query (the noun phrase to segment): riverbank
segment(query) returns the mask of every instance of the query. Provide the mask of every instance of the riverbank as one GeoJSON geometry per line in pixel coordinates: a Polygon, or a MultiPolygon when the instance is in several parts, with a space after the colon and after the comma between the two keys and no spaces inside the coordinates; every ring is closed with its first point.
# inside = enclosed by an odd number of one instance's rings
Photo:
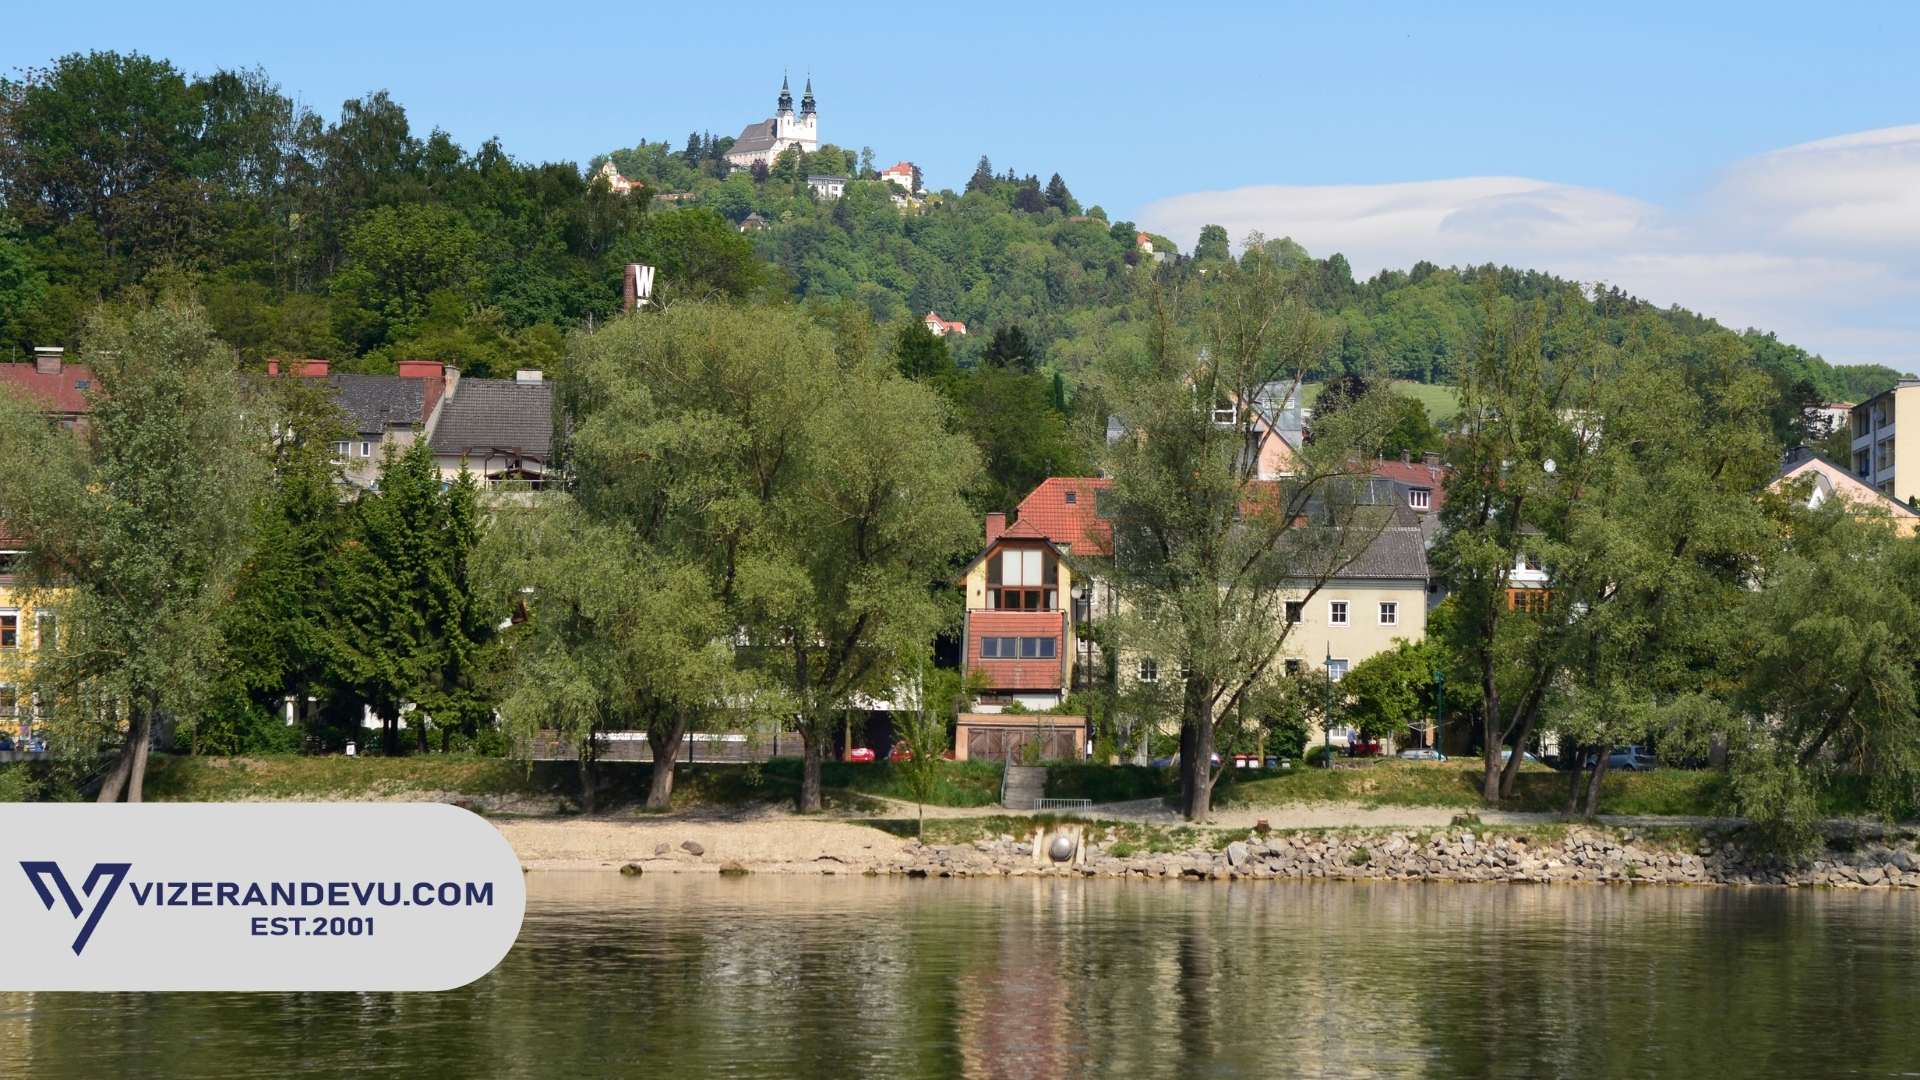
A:
{"type": "Polygon", "coordinates": [[[1235,830],[1031,817],[929,819],[925,843],[911,838],[913,822],[877,819],[821,819],[771,815],[749,818],[500,820],[495,823],[530,870],[581,870],[635,873],[795,873],[942,878],[1046,876],[1204,881],[1307,880],[1715,885],[1858,888],[1920,888],[1920,858],[1912,831],[1866,829],[1831,838],[1825,851],[1802,865],[1790,866],[1744,847],[1738,829],[1682,827],[1637,828],[1545,823],[1522,826],[1457,825],[1440,828],[1357,828],[1286,831],[1235,830]],[[1064,863],[1046,857],[1054,837],[1065,833],[1081,841],[1064,863]]]}

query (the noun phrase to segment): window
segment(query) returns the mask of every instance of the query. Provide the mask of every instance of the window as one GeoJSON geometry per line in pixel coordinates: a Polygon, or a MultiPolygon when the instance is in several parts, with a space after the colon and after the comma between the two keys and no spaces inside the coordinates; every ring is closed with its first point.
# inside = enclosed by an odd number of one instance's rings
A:
{"type": "Polygon", "coordinates": [[[57,648],[57,619],[55,613],[42,611],[36,614],[36,651],[50,651],[57,648]]]}
{"type": "Polygon", "coordinates": [[[981,655],[983,659],[1053,659],[1057,657],[1057,641],[1051,637],[1023,637],[1000,636],[981,638],[981,655]]]}
{"type": "Polygon", "coordinates": [[[1141,658],[1138,664],[1138,678],[1140,682],[1153,683],[1158,682],[1158,672],[1157,661],[1151,657],[1141,658]]]}
{"type": "Polygon", "coordinates": [[[367,441],[361,441],[359,449],[359,456],[362,458],[370,458],[371,454],[371,442],[367,441]]]}
{"type": "Polygon", "coordinates": [[[1329,624],[1335,626],[1348,626],[1348,601],[1332,601],[1329,605],[1329,624]]]}
{"type": "Polygon", "coordinates": [[[0,649],[14,649],[19,647],[19,615],[17,611],[0,612],[0,649]]]}
{"type": "Polygon", "coordinates": [[[1397,625],[1397,602],[1380,602],[1379,607],[1379,624],[1385,626],[1392,626],[1397,625]]]}
{"type": "Polygon", "coordinates": [[[1304,601],[1285,601],[1285,621],[1289,624],[1294,624],[1302,621],[1304,613],[1304,601]]]}
{"type": "Polygon", "coordinates": [[[1057,558],[1050,549],[1006,547],[990,557],[987,564],[988,576],[987,580],[989,607],[1001,610],[1058,611],[1056,582],[1058,577],[1057,558]]]}
{"type": "Polygon", "coordinates": [[[1343,679],[1348,670],[1349,662],[1345,659],[1329,659],[1327,663],[1327,674],[1330,681],[1338,682],[1343,679]]]}
{"type": "Polygon", "coordinates": [[[1534,614],[1544,614],[1550,609],[1551,590],[1515,588],[1508,591],[1509,610],[1534,614]]]}
{"type": "Polygon", "coordinates": [[[17,550],[0,550],[0,578],[8,578],[16,574],[25,553],[17,550]]]}
{"type": "Polygon", "coordinates": [[[1296,676],[1300,674],[1303,666],[1301,660],[1297,658],[1290,658],[1285,661],[1285,674],[1292,676],[1296,676]]]}
{"type": "Polygon", "coordinates": [[[336,458],[344,459],[348,456],[350,444],[346,441],[336,441],[333,445],[333,451],[336,458]]]}
{"type": "Polygon", "coordinates": [[[1067,505],[1077,505],[1077,492],[1070,490],[1065,493],[1064,500],[1067,505]]]}
{"type": "Polygon", "coordinates": [[[1431,489],[1425,488],[1412,488],[1409,493],[1409,505],[1416,510],[1428,510],[1431,506],[1431,489]]]}

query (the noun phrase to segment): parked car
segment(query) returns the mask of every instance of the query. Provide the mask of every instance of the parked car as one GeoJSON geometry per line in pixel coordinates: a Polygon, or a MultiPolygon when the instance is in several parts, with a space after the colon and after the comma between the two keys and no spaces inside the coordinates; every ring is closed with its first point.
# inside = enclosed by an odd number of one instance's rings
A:
{"type": "MultiPolygon", "coordinates": [[[[1523,763],[1542,764],[1541,759],[1529,752],[1523,752],[1522,757],[1523,763]]],[[[1503,764],[1509,761],[1512,755],[1511,749],[1507,749],[1502,751],[1501,759],[1503,764]]]]}
{"type": "Polygon", "coordinates": [[[4,733],[0,733],[0,753],[14,750],[14,745],[12,737],[4,733]]]}
{"type": "Polygon", "coordinates": [[[1382,754],[1382,746],[1378,740],[1363,740],[1357,739],[1350,742],[1347,749],[1348,755],[1352,757],[1376,757],[1382,754]]]}
{"type": "Polygon", "coordinates": [[[1398,758],[1405,760],[1445,761],[1447,757],[1436,749],[1428,748],[1414,748],[1400,751],[1398,758]]]}
{"type": "Polygon", "coordinates": [[[1609,753],[1607,763],[1610,770],[1640,771],[1656,768],[1658,764],[1657,758],[1645,748],[1637,746],[1616,747],[1609,753]]]}
{"type": "Polygon", "coordinates": [[[843,760],[849,762],[859,762],[870,763],[876,760],[875,752],[870,748],[855,748],[847,751],[843,760]]]}

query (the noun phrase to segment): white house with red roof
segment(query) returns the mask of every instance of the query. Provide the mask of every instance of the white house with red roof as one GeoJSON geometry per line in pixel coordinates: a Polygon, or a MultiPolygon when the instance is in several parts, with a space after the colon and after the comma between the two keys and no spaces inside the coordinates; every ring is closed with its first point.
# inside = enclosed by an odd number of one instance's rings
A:
{"type": "Polygon", "coordinates": [[[909,195],[915,194],[917,189],[915,180],[916,166],[909,161],[900,161],[881,172],[880,179],[894,185],[909,195]]]}
{"type": "Polygon", "coordinates": [[[951,334],[962,336],[967,335],[968,331],[966,324],[956,320],[944,320],[935,312],[930,310],[925,317],[924,322],[928,329],[936,336],[944,336],[951,334]]]}

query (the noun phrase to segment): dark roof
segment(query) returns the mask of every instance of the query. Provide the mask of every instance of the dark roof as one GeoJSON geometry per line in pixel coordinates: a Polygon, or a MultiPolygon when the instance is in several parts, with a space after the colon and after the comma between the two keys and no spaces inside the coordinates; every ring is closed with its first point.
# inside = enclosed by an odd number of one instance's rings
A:
{"type": "Polygon", "coordinates": [[[341,374],[329,376],[327,380],[341,409],[359,435],[383,435],[390,426],[413,426],[423,423],[425,388],[422,380],[394,375],[341,374]]]}
{"type": "Polygon", "coordinates": [[[1396,578],[1425,580],[1428,575],[1425,541],[1421,529],[1416,526],[1393,525],[1384,529],[1352,563],[1334,576],[1341,579],[1396,578]]]}
{"type": "Polygon", "coordinates": [[[771,118],[747,125],[728,151],[731,154],[771,150],[777,141],[777,132],[776,119],[771,118]]]}
{"type": "Polygon", "coordinates": [[[444,406],[429,444],[436,454],[465,454],[473,451],[506,450],[545,460],[551,449],[553,433],[553,384],[545,381],[529,382],[493,379],[462,379],[444,406]]]}

